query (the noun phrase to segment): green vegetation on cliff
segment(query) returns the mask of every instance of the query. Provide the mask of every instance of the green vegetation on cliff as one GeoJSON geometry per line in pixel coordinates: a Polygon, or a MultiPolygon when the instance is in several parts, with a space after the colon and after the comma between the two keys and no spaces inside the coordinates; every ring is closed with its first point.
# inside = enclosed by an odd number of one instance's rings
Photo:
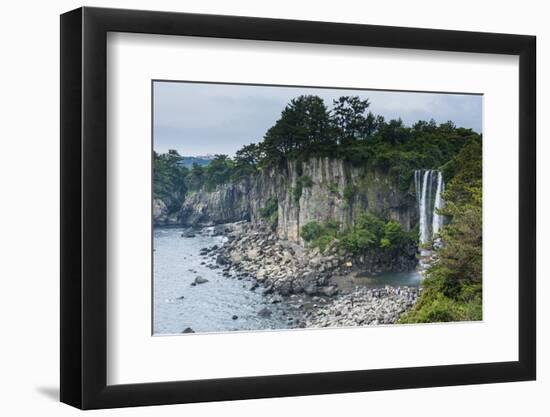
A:
{"type": "Polygon", "coordinates": [[[181,157],[177,152],[172,150],[165,154],[161,154],[153,153],[153,198],[162,200],[170,212],[178,210],[181,206],[187,191],[186,178],[190,171],[180,163],[181,157]]]}
{"type": "Polygon", "coordinates": [[[471,142],[452,160],[445,166],[445,170],[453,171],[453,176],[444,195],[446,204],[444,209],[440,210],[449,220],[440,233],[443,244],[436,252],[436,259],[428,270],[423,284],[424,290],[414,309],[402,317],[400,321],[406,323],[470,320],[482,320],[482,147],[481,140],[471,142]]]}
{"type": "Polygon", "coordinates": [[[340,251],[353,256],[358,256],[370,250],[404,250],[407,246],[416,244],[418,235],[417,231],[408,232],[404,231],[399,223],[395,221],[384,219],[372,213],[362,213],[352,227],[341,231],[338,223],[334,221],[330,221],[323,223],[312,221],[303,226],[301,230],[301,236],[311,247],[319,247],[322,251],[335,240],[340,251]]]}
{"type": "Polygon", "coordinates": [[[344,96],[333,102],[333,107],[330,111],[320,98],[315,96],[300,96],[290,102],[285,108],[274,126],[269,129],[254,151],[256,155],[256,167],[262,168],[285,167],[288,160],[305,161],[312,158],[325,157],[344,160],[353,165],[359,165],[386,171],[403,188],[409,187],[415,169],[436,169],[450,161],[469,141],[479,139],[479,135],[470,129],[458,128],[451,121],[437,125],[434,121],[419,121],[411,127],[406,127],[401,119],[386,120],[367,111],[370,104],[368,100],[361,100],[357,97],[344,96]]]}
{"type": "Polygon", "coordinates": [[[276,198],[272,198],[267,201],[266,206],[259,210],[259,214],[262,219],[268,222],[273,230],[277,227],[278,221],[278,201],[276,198]]]}
{"type": "MultiPolygon", "coordinates": [[[[369,101],[345,95],[332,103],[332,109],[328,108],[319,96],[304,95],[293,99],[283,110],[280,117],[259,142],[243,146],[232,159],[226,155],[216,155],[207,166],[195,164],[188,170],[173,163],[180,156],[173,150],[164,155],[155,155],[155,171],[166,173],[165,159],[170,159],[169,171],[184,177],[184,189],[212,191],[217,185],[244,180],[261,171],[278,170],[282,172],[287,169],[289,161],[297,161],[296,168],[301,179],[301,162],[314,158],[325,157],[343,160],[350,164],[386,172],[401,191],[409,189],[415,169],[444,169],[446,178],[450,180],[456,171],[452,161],[466,144],[480,140],[480,135],[470,129],[457,127],[451,121],[437,125],[435,121],[419,121],[410,127],[405,126],[401,119],[386,120],[367,111],[370,105],[369,101]]],[[[157,183],[162,190],[173,189],[181,194],[182,186],[163,176],[157,183]]],[[[298,201],[304,188],[311,185],[306,177],[293,187],[294,200],[298,201]]],[[[343,190],[345,201],[351,200],[355,190],[351,188],[343,190]]],[[[158,193],[165,195],[163,190],[158,193]]]]}
{"type": "Polygon", "coordinates": [[[302,227],[300,235],[310,246],[320,248],[322,252],[331,242],[339,236],[339,223],[335,221],[328,221],[324,223],[320,223],[315,221],[311,221],[302,227]]]}

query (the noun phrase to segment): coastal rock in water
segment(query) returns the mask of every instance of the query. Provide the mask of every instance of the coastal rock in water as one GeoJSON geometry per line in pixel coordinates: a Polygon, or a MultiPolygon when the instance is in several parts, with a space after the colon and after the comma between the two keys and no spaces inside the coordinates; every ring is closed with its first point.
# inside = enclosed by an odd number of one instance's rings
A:
{"type": "Polygon", "coordinates": [[[228,264],[229,263],[226,257],[222,254],[221,254],[216,257],[216,264],[221,265],[223,266],[228,264]]]}
{"type": "Polygon", "coordinates": [[[201,276],[197,276],[194,281],[194,284],[203,284],[208,282],[209,281],[205,278],[201,276]]]}
{"type": "Polygon", "coordinates": [[[181,237],[190,238],[192,238],[196,236],[194,231],[192,229],[184,231],[181,235],[181,237]]]}
{"type": "Polygon", "coordinates": [[[195,333],[195,331],[190,327],[185,328],[182,332],[184,334],[191,333],[195,333]]]}

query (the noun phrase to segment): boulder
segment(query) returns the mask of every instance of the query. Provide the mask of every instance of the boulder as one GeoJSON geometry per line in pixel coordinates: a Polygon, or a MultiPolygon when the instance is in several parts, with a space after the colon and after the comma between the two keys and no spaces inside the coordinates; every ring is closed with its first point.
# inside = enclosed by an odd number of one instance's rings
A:
{"type": "Polygon", "coordinates": [[[229,263],[226,257],[222,254],[221,254],[216,257],[216,264],[221,265],[227,265],[229,263]]]}
{"type": "Polygon", "coordinates": [[[318,290],[317,285],[314,283],[308,283],[304,288],[304,292],[309,295],[313,295],[317,294],[318,290]]]}
{"type": "Polygon", "coordinates": [[[251,249],[246,252],[246,257],[247,259],[252,261],[256,260],[259,256],[260,254],[260,250],[258,249],[251,249]]]}
{"type": "Polygon", "coordinates": [[[334,286],[328,286],[330,287],[326,287],[322,288],[321,293],[326,296],[329,297],[331,297],[337,294],[338,293],[338,289],[334,286]]]}
{"type": "Polygon", "coordinates": [[[194,282],[194,284],[203,284],[208,282],[209,281],[205,278],[201,276],[196,276],[194,282]]]}
{"type": "Polygon", "coordinates": [[[243,260],[243,256],[240,252],[236,251],[233,251],[231,254],[231,259],[232,263],[240,264],[243,260]]]}

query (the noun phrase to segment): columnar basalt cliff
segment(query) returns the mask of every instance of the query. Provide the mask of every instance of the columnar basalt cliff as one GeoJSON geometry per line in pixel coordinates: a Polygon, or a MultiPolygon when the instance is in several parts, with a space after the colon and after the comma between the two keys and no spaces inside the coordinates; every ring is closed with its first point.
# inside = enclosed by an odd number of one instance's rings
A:
{"type": "Polygon", "coordinates": [[[418,216],[412,191],[400,192],[386,174],[368,169],[368,167],[358,168],[345,163],[341,160],[324,158],[316,159],[300,164],[293,162],[288,164],[287,185],[279,196],[279,215],[278,236],[291,241],[299,241],[301,227],[312,221],[325,222],[330,220],[338,222],[343,229],[352,225],[360,214],[369,211],[386,216],[399,222],[405,231],[409,231],[416,225],[418,216]]]}
{"type": "Polygon", "coordinates": [[[251,176],[238,182],[229,182],[219,185],[212,192],[203,189],[188,193],[182,206],[177,216],[180,224],[191,226],[199,226],[229,223],[245,220],[255,223],[260,219],[260,211],[267,203],[268,199],[275,198],[280,193],[279,187],[284,185],[284,178],[273,173],[269,174],[259,174],[251,176]]]}
{"type": "Polygon", "coordinates": [[[277,233],[280,238],[293,242],[301,242],[300,235],[301,227],[312,221],[325,222],[330,220],[338,222],[342,229],[352,225],[360,214],[369,211],[379,214],[399,222],[406,232],[418,225],[418,212],[413,185],[405,192],[399,191],[387,174],[364,167],[354,167],[340,160],[325,158],[317,158],[304,162],[290,161],[285,168],[267,173],[259,173],[235,183],[230,182],[218,186],[212,191],[199,190],[188,194],[178,215],[178,223],[186,225],[209,225],[246,220],[256,223],[261,219],[261,210],[271,201],[277,201],[278,209],[277,233]]]}

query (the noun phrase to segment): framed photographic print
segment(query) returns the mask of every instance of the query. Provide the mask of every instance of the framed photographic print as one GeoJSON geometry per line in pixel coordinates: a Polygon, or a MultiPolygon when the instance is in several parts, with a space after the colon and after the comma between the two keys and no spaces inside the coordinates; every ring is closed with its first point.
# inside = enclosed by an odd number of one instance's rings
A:
{"type": "Polygon", "coordinates": [[[82,8],[61,15],[61,401],[85,409],[531,380],[536,376],[535,257],[536,234],[535,189],[535,37],[526,36],[243,17],[89,8],[82,8]]]}

